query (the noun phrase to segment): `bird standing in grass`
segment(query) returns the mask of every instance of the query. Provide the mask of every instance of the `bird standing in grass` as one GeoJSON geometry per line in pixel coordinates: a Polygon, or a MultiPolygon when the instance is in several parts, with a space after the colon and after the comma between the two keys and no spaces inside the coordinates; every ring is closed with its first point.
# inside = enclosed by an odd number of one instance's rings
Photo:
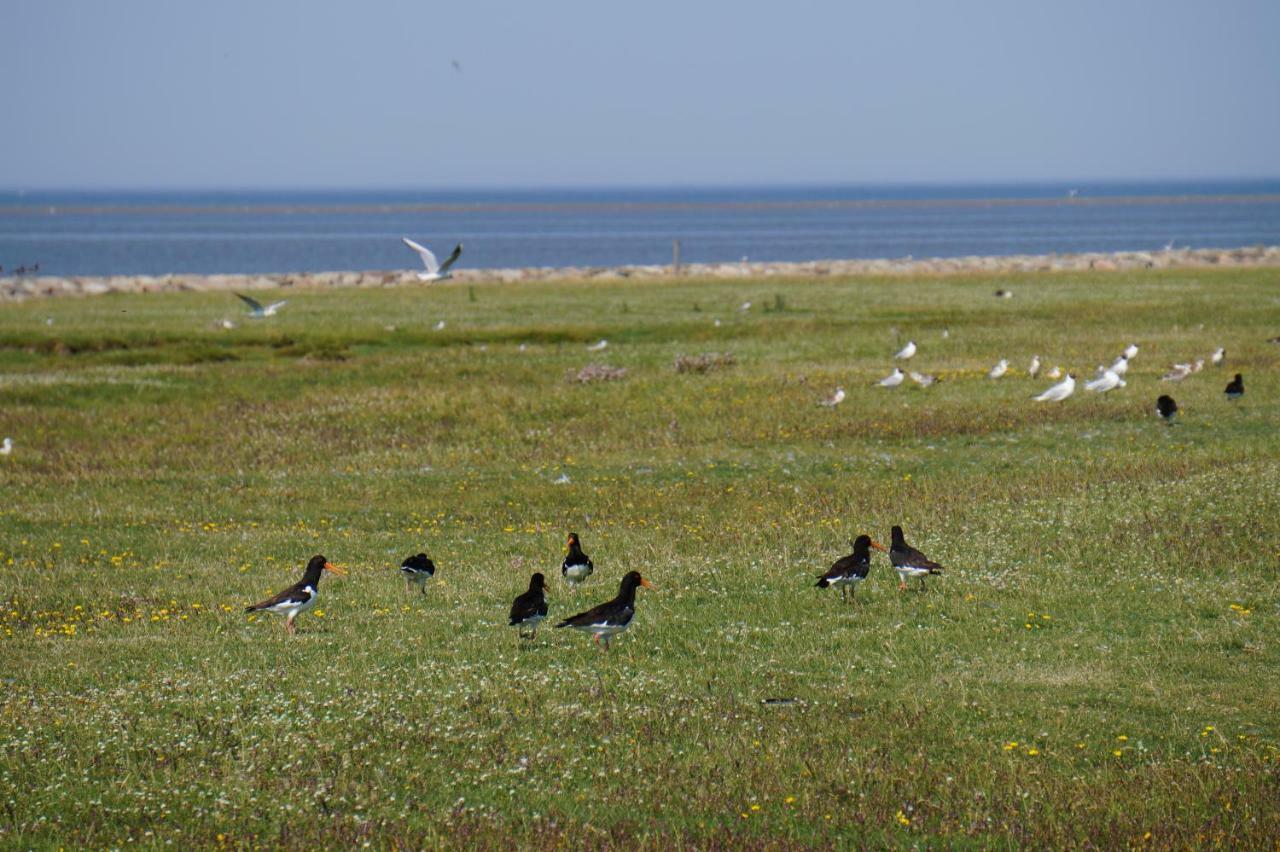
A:
{"type": "Polygon", "coordinates": [[[407,583],[407,588],[411,590],[413,585],[417,585],[421,594],[425,594],[426,583],[433,578],[436,568],[432,560],[424,552],[405,558],[399,569],[406,579],[407,583]]]}
{"type": "Polygon", "coordinates": [[[1175,400],[1170,395],[1160,395],[1156,402],[1156,410],[1159,416],[1167,423],[1172,423],[1176,417],[1179,409],[1175,400]]]}
{"type": "Polygon", "coordinates": [[[1068,373],[1064,380],[1052,386],[1037,396],[1033,397],[1034,401],[1045,402],[1059,402],[1067,398],[1072,395],[1075,389],[1075,373],[1068,373]]]}
{"type": "Polygon", "coordinates": [[[1139,348],[1137,344],[1131,342],[1123,351],[1123,356],[1127,359],[1132,359],[1137,355],[1139,348]]]}
{"type": "Polygon", "coordinates": [[[843,402],[846,397],[846,393],[842,386],[837,386],[834,393],[829,397],[821,401],[820,405],[827,407],[833,408],[843,402]]]}
{"type": "Polygon", "coordinates": [[[584,612],[570,617],[555,625],[558,628],[569,627],[592,634],[595,642],[602,645],[608,650],[612,637],[626,630],[634,617],[636,589],[641,586],[652,588],[651,584],[636,571],[631,571],[622,578],[618,595],[611,600],[584,612]]]}
{"type": "Polygon", "coordinates": [[[1211,361],[1212,365],[1217,366],[1221,365],[1225,359],[1225,347],[1218,347],[1211,355],[1211,361]]]}
{"type": "Polygon", "coordinates": [[[1228,383],[1224,390],[1227,399],[1233,401],[1240,399],[1245,392],[1242,374],[1236,373],[1232,381],[1228,383]]]}
{"type": "Polygon", "coordinates": [[[1092,392],[1106,392],[1119,387],[1123,387],[1127,384],[1113,369],[1105,369],[1097,378],[1085,384],[1085,390],[1092,392]]]}
{"type": "Polygon", "coordinates": [[[343,576],[347,572],[329,563],[323,555],[315,555],[309,562],[301,580],[297,583],[270,598],[246,608],[245,613],[267,611],[286,616],[286,631],[291,635],[296,632],[294,621],[297,616],[313,608],[318,598],[318,585],[322,572],[327,570],[343,576]]]}
{"type": "Polygon", "coordinates": [[[852,543],[853,553],[837,560],[828,571],[818,577],[816,588],[824,588],[835,586],[840,588],[843,600],[850,596],[858,584],[868,577],[871,560],[870,548],[874,548],[884,552],[885,548],[871,539],[868,535],[863,534],[858,536],[852,543]]]}
{"type": "Polygon", "coordinates": [[[888,376],[876,383],[880,387],[892,388],[900,385],[904,382],[905,375],[900,368],[895,367],[894,371],[888,376]]]}
{"type": "Polygon", "coordinates": [[[539,572],[533,574],[530,579],[528,590],[516,597],[512,605],[509,616],[509,626],[517,626],[520,638],[535,638],[538,626],[547,615],[548,607],[545,596],[546,586],[544,575],[539,572]]]}
{"type": "Polygon", "coordinates": [[[907,544],[901,526],[894,525],[891,531],[892,539],[889,554],[892,565],[900,577],[900,590],[906,590],[906,580],[914,578],[919,580],[919,591],[925,591],[924,578],[931,574],[941,574],[944,569],[939,564],[928,559],[924,554],[907,544]]]}
{"type": "Polygon", "coordinates": [[[988,373],[988,378],[993,379],[999,379],[1007,373],[1008,367],[1007,359],[1001,358],[991,369],[988,373]]]}
{"type": "Polygon", "coordinates": [[[5,437],[0,445],[0,455],[4,455],[6,456],[11,454],[13,449],[13,443],[11,437],[5,437]]]}
{"type": "Polygon", "coordinates": [[[1035,378],[1038,374],[1041,367],[1041,360],[1039,355],[1034,355],[1028,368],[1028,377],[1035,378]]]}
{"type": "Polygon", "coordinates": [[[572,532],[568,534],[567,545],[567,553],[562,563],[562,577],[575,588],[593,573],[594,567],[590,558],[583,552],[578,534],[572,532]]]}
{"type": "Polygon", "coordinates": [[[898,352],[894,356],[894,360],[910,360],[917,352],[917,344],[913,341],[908,341],[908,343],[898,352]]]}

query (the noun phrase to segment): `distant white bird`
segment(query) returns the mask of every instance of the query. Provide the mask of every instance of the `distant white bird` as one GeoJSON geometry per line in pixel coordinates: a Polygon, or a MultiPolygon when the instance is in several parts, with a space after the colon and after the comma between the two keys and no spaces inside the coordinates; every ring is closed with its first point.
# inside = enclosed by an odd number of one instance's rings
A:
{"type": "Polygon", "coordinates": [[[252,318],[262,318],[274,316],[287,302],[287,300],[282,300],[265,306],[256,300],[252,298],[239,293],[234,294],[250,308],[249,315],[252,318]]]}
{"type": "Polygon", "coordinates": [[[12,439],[9,437],[5,437],[0,445],[0,455],[11,455],[13,447],[12,439]]]}
{"type": "Polygon", "coordinates": [[[999,289],[993,294],[998,298],[1008,299],[1013,297],[1013,293],[1011,290],[999,289]]]}
{"type": "Polygon", "coordinates": [[[1221,365],[1225,358],[1225,347],[1219,347],[1211,354],[1211,363],[1215,366],[1221,365]]]}
{"type": "Polygon", "coordinates": [[[938,381],[936,377],[929,374],[925,374],[914,371],[909,371],[908,375],[916,383],[924,387],[929,387],[938,381]]]}
{"type": "Polygon", "coordinates": [[[1124,349],[1122,354],[1128,359],[1133,359],[1139,351],[1137,344],[1131,343],[1124,349]]]}
{"type": "Polygon", "coordinates": [[[1039,355],[1034,355],[1032,360],[1028,368],[1028,375],[1033,378],[1037,376],[1041,367],[1041,361],[1039,355]]]}
{"type": "Polygon", "coordinates": [[[909,360],[917,353],[917,347],[915,341],[909,341],[901,350],[894,355],[894,360],[909,360]]]}
{"type": "Polygon", "coordinates": [[[890,388],[897,387],[903,383],[905,375],[900,368],[895,367],[894,371],[888,376],[876,383],[878,386],[890,388]]]}
{"type": "Polygon", "coordinates": [[[553,484],[561,485],[570,483],[570,479],[567,474],[562,473],[557,479],[553,480],[553,484]]]}
{"type": "Polygon", "coordinates": [[[1194,363],[1191,366],[1191,372],[1196,373],[1200,372],[1204,366],[1204,359],[1196,359],[1194,363]]]}
{"type": "Polygon", "coordinates": [[[1163,247],[1163,251],[1170,252],[1175,249],[1175,239],[1170,239],[1163,247]]]}
{"type": "Polygon", "coordinates": [[[446,326],[446,321],[442,319],[437,322],[434,326],[434,330],[443,330],[446,326]]]}
{"type": "Polygon", "coordinates": [[[447,279],[451,277],[450,269],[460,256],[463,248],[462,243],[458,243],[443,263],[438,262],[435,255],[427,248],[406,237],[402,237],[402,241],[411,249],[418,254],[425,268],[425,272],[417,272],[417,278],[422,281],[437,281],[447,279]]]}
{"type": "Polygon", "coordinates": [[[1047,378],[1056,380],[1062,376],[1062,372],[1059,366],[1056,365],[1048,371],[1046,375],[1047,378]]]}
{"type": "Polygon", "coordinates": [[[828,398],[821,401],[822,406],[834,408],[846,399],[846,391],[838,385],[833,395],[828,398]]]}
{"type": "Polygon", "coordinates": [[[604,350],[608,345],[607,339],[602,339],[594,344],[587,346],[587,351],[596,352],[604,350]]]}
{"type": "Polygon", "coordinates": [[[739,312],[745,312],[749,311],[752,306],[752,302],[748,300],[742,303],[739,308],[739,312]]]}
{"type": "Polygon", "coordinates": [[[1127,356],[1121,355],[1113,362],[1109,369],[1119,376],[1123,376],[1127,372],[1128,366],[1128,360],[1127,356]]]}
{"type": "Polygon", "coordinates": [[[1172,365],[1169,372],[1162,376],[1162,381],[1180,381],[1184,379],[1192,373],[1193,369],[1191,363],[1177,363],[1172,365]]]}
{"type": "Polygon", "coordinates": [[[944,328],[941,335],[942,339],[949,339],[950,335],[949,328],[944,328]]]}
{"type": "Polygon", "coordinates": [[[218,325],[224,330],[232,330],[237,327],[235,323],[228,319],[223,318],[218,325]]]}
{"type": "Polygon", "coordinates": [[[988,373],[988,378],[993,379],[997,379],[1005,375],[1008,369],[1008,364],[1007,360],[1002,358],[992,367],[988,373]]]}
{"type": "Polygon", "coordinates": [[[1106,392],[1115,388],[1125,386],[1125,381],[1113,370],[1109,369],[1104,371],[1103,375],[1085,384],[1085,390],[1093,392],[1106,392]]]}
{"type": "Polygon", "coordinates": [[[1066,378],[1062,381],[1052,386],[1039,395],[1032,398],[1036,401],[1043,402],[1051,401],[1056,402],[1064,400],[1073,394],[1075,387],[1075,377],[1073,373],[1068,373],[1066,378]]]}

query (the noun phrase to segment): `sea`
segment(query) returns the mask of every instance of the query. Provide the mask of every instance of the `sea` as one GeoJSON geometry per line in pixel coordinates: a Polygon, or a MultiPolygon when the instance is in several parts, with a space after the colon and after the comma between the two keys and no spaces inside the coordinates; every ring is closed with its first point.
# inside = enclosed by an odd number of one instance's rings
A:
{"type": "Polygon", "coordinates": [[[804,186],[433,191],[0,191],[0,276],[39,264],[39,274],[89,276],[390,270],[415,268],[418,259],[399,240],[406,235],[444,255],[459,241],[465,245],[460,268],[595,267],[672,263],[676,240],[684,263],[801,261],[826,259],[913,258],[1235,247],[1280,243],[1280,179],[1276,180],[868,186],[804,186]]]}

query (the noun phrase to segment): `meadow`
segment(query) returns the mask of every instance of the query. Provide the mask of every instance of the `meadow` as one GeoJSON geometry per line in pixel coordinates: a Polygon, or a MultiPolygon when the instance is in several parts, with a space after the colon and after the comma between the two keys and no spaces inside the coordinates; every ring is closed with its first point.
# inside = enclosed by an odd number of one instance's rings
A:
{"type": "Polygon", "coordinates": [[[161,846],[644,848],[1203,846],[1274,847],[1280,834],[1280,344],[1280,270],[1222,270],[917,278],[553,283],[291,292],[279,317],[249,321],[231,294],[187,293],[28,301],[0,306],[0,432],[16,444],[0,467],[0,847],[161,846]],[[608,599],[628,569],[647,576],[634,623],[606,655],[581,634],[549,627],[524,644],[506,624],[507,607],[537,569],[549,575],[552,620],[608,599]],[[892,523],[948,570],[925,593],[903,592],[882,553],[851,604],[813,582],[864,531],[886,544],[892,523]],[[1131,341],[1141,345],[1122,389],[1044,405],[1029,398],[1053,382],[1024,374],[1033,353],[1087,378],[1131,341]],[[289,638],[276,617],[243,614],[244,606],[294,582],[316,552],[350,572],[322,580],[320,604],[289,638]],[[932,387],[873,388],[906,338],[920,346],[912,366],[943,379],[932,387]],[[597,572],[575,593],[557,571],[568,531],[578,531],[597,572]],[[410,594],[394,566],[422,549],[440,568],[426,595],[410,594]],[[1220,345],[1228,360],[1175,384],[1158,381],[1170,362],[1204,356],[1220,345]],[[675,371],[676,356],[731,352],[734,362],[705,373],[675,371]],[[579,383],[573,377],[591,362],[627,369],[621,380],[579,383]],[[1159,393],[1172,392],[1184,413],[1168,427],[1152,411],[1159,393]],[[1221,391],[1234,372],[1245,374],[1247,396],[1231,405],[1221,391]],[[817,405],[839,383],[849,398],[834,410],[817,405]],[[1001,356],[1014,368],[998,382],[984,376],[1001,356]]]}

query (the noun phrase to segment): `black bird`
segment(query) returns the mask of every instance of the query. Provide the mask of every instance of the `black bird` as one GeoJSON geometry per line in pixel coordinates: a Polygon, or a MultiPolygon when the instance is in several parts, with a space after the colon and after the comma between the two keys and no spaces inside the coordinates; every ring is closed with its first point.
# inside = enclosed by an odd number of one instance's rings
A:
{"type": "Polygon", "coordinates": [[[426,583],[433,578],[436,568],[432,560],[424,553],[419,553],[405,559],[398,570],[407,578],[407,588],[411,590],[414,583],[418,585],[420,593],[425,594],[426,583]]]}
{"type": "Polygon", "coordinates": [[[896,525],[891,529],[892,539],[889,555],[893,566],[900,576],[900,590],[906,590],[906,581],[911,578],[918,578],[920,591],[925,591],[924,578],[931,574],[942,574],[943,568],[939,564],[928,559],[924,554],[907,544],[901,527],[896,525]]]}
{"type": "Polygon", "coordinates": [[[544,575],[539,572],[532,575],[529,584],[528,590],[514,599],[509,616],[509,625],[517,627],[520,638],[526,637],[526,628],[531,628],[528,637],[534,639],[539,624],[547,616],[548,608],[545,596],[546,586],[544,575]]]}
{"type": "Polygon", "coordinates": [[[1245,392],[1243,380],[1241,374],[1237,373],[1232,381],[1225,387],[1224,392],[1228,400],[1237,400],[1243,396],[1245,392]]]}
{"type": "Polygon", "coordinates": [[[586,579],[593,571],[593,564],[589,557],[582,551],[578,534],[570,532],[568,536],[567,544],[568,552],[562,563],[562,574],[566,581],[575,587],[586,579]]]}
{"type": "Polygon", "coordinates": [[[1166,423],[1172,423],[1178,413],[1178,407],[1176,402],[1170,395],[1162,395],[1157,399],[1155,408],[1157,413],[1166,423]]]}
{"type": "Polygon", "coordinates": [[[303,576],[299,582],[270,598],[246,608],[244,612],[268,611],[286,616],[286,627],[289,634],[295,633],[294,619],[300,614],[313,608],[318,598],[318,584],[323,571],[328,570],[341,575],[346,574],[344,570],[329,563],[323,555],[316,555],[310,560],[303,576]]]}
{"type": "Polygon", "coordinates": [[[652,588],[651,584],[636,571],[631,571],[622,578],[618,595],[612,600],[570,617],[555,625],[556,628],[571,627],[592,634],[595,642],[600,645],[602,638],[604,648],[608,651],[611,638],[629,627],[635,612],[635,596],[637,587],[642,586],[652,588]]]}
{"type": "Polygon", "coordinates": [[[819,576],[816,587],[821,588],[836,586],[840,588],[843,601],[850,595],[851,590],[856,590],[857,584],[866,579],[871,563],[870,548],[886,551],[883,546],[875,542],[866,534],[858,536],[852,543],[853,553],[837,560],[826,573],[819,576]]]}

